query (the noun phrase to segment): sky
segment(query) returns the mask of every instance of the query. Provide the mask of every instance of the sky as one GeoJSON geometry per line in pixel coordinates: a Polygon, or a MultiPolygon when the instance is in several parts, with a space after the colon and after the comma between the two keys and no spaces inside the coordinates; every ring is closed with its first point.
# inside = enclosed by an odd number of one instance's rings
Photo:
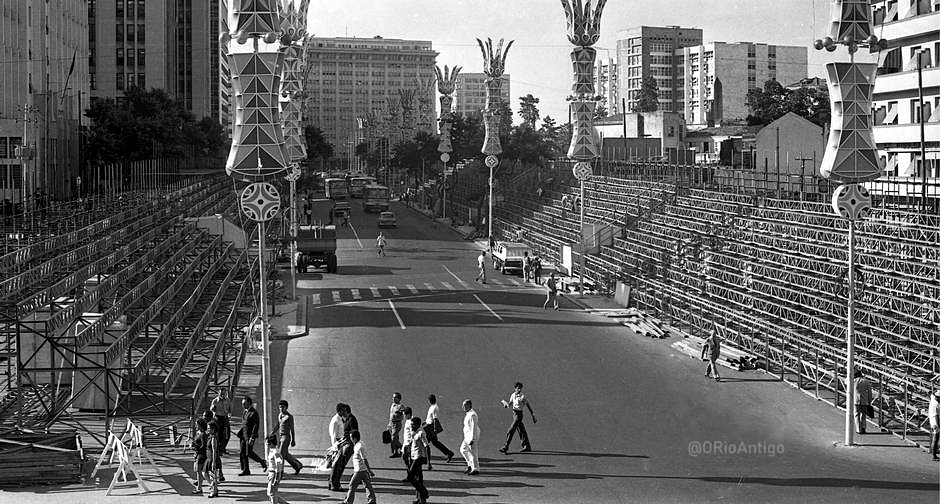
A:
{"type": "MultiPolygon", "coordinates": [[[[540,99],[539,108],[542,116],[549,115],[561,121],[568,117],[565,97],[569,95],[572,76],[569,54],[573,46],[567,41],[565,16],[560,0],[343,0],[335,2],[312,0],[309,13],[308,32],[319,37],[374,37],[430,40],[438,54],[437,65],[462,66],[466,72],[482,72],[483,61],[475,38],[515,39],[507,59],[506,70],[511,76],[512,105],[514,122],[518,123],[518,97],[530,93],[540,99]]],[[[618,31],[640,25],[693,27],[703,29],[704,42],[756,42],[780,45],[802,45],[808,48],[808,76],[824,76],[823,64],[833,57],[811,47],[813,40],[824,36],[828,23],[829,0],[608,0],[602,17],[600,41],[595,45],[599,57],[613,56],[618,31]]]]}

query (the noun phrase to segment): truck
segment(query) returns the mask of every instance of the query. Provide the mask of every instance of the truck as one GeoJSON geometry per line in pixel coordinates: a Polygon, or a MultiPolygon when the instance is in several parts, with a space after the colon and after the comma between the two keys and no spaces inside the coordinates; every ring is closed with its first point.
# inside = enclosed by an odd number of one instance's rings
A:
{"type": "Polygon", "coordinates": [[[532,254],[531,250],[526,244],[515,242],[498,242],[494,248],[492,253],[493,259],[493,269],[499,270],[504,274],[515,272],[518,274],[523,274],[523,257],[527,251],[531,258],[532,254]]]}
{"type": "Polygon", "coordinates": [[[366,213],[377,212],[383,212],[389,210],[389,188],[385,186],[375,184],[371,184],[363,188],[363,200],[362,207],[366,213]]]}
{"type": "Polygon", "coordinates": [[[349,193],[350,197],[355,198],[364,198],[364,189],[368,186],[376,183],[375,178],[370,176],[354,176],[350,178],[349,193]]]}
{"type": "Polygon", "coordinates": [[[320,268],[326,268],[327,272],[334,274],[337,270],[336,243],[336,229],[334,225],[318,226],[298,226],[297,245],[297,254],[296,267],[298,272],[304,273],[309,265],[320,268]]]}
{"type": "Polygon", "coordinates": [[[343,178],[328,178],[324,180],[325,192],[326,198],[336,200],[340,199],[345,200],[348,195],[348,188],[346,182],[343,178]]]}

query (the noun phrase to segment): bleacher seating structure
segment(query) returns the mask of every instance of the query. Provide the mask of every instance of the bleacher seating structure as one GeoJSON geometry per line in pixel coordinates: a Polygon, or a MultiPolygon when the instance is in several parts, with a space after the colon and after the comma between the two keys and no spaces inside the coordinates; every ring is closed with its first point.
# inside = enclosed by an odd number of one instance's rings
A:
{"type": "MultiPolygon", "coordinates": [[[[624,227],[613,244],[585,257],[585,276],[596,281],[615,277],[631,285],[634,304],[691,333],[701,335],[715,327],[726,342],[762,359],[765,370],[835,406],[845,405],[847,223],[833,215],[825,194],[792,200],[772,192],[748,192],[735,188],[710,189],[706,167],[687,167],[697,174],[683,177],[679,166],[643,180],[609,174],[630,172],[622,166],[602,166],[586,185],[586,222],[610,222],[624,227]]],[[[925,430],[927,399],[940,380],[940,217],[877,204],[873,217],[858,224],[856,254],[859,276],[855,308],[856,364],[876,385],[876,420],[883,428],[906,433],[925,430]]],[[[576,182],[564,177],[562,189],[546,193],[540,200],[520,194],[499,204],[496,225],[504,239],[522,239],[540,253],[558,262],[561,244],[571,244],[575,271],[577,267],[578,213],[562,207],[562,196],[577,197],[576,182]]]]}
{"type": "Polygon", "coordinates": [[[202,406],[211,387],[232,386],[248,347],[241,331],[254,318],[253,282],[258,270],[257,258],[198,227],[190,218],[223,213],[238,224],[236,196],[228,177],[207,176],[179,190],[152,197],[123,197],[112,214],[95,214],[102,218],[78,229],[37,240],[0,257],[0,424],[42,429],[86,410],[105,415],[192,415],[202,406]]]}

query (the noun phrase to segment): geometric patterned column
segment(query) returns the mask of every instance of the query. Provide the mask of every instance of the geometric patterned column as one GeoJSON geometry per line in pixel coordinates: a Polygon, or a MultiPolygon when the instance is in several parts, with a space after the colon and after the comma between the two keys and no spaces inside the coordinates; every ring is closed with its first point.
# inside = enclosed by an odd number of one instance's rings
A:
{"type": "Polygon", "coordinates": [[[284,54],[283,76],[281,81],[280,100],[285,141],[289,159],[294,164],[306,159],[306,146],[302,128],[302,106],[303,92],[301,78],[304,65],[307,9],[309,5],[309,0],[299,0],[297,7],[294,0],[282,0],[281,16],[281,42],[284,54]]]}
{"type": "Polygon", "coordinates": [[[822,176],[845,183],[857,183],[875,179],[883,174],[883,166],[877,151],[873,135],[871,113],[871,98],[878,64],[870,63],[865,64],[840,62],[826,64],[830,99],[832,106],[832,121],[829,139],[820,168],[822,176]]]}
{"type": "Polygon", "coordinates": [[[486,88],[486,104],[483,110],[485,133],[485,137],[482,152],[490,158],[488,165],[497,161],[489,156],[496,156],[502,153],[499,136],[499,126],[500,92],[505,65],[508,52],[514,41],[510,40],[503,51],[504,40],[500,39],[494,52],[492,40],[488,37],[486,43],[476,38],[484,60],[484,73],[486,77],[484,81],[486,88]]]}

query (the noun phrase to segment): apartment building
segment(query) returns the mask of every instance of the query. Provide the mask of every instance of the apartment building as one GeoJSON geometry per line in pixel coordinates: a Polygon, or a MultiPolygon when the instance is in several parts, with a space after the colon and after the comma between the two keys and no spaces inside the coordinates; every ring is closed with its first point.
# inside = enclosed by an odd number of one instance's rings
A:
{"type": "Polygon", "coordinates": [[[304,121],[318,126],[340,157],[349,156],[360,136],[357,120],[373,111],[386,114],[387,99],[397,100],[401,89],[418,89],[415,99],[415,124],[436,124],[435,87],[419,85],[434,80],[435,52],[430,41],[376,38],[339,37],[335,38],[312,38],[308,40],[306,63],[308,71],[304,85],[307,99],[304,121]],[[418,107],[423,100],[428,107],[418,107]]]}
{"type": "Polygon", "coordinates": [[[879,67],[873,95],[873,127],[875,140],[886,163],[886,176],[924,176],[925,163],[921,151],[921,120],[924,131],[927,177],[940,177],[940,90],[940,0],[891,0],[872,2],[875,33],[888,40],[889,50],[879,67]],[[918,64],[920,68],[920,86],[918,82],[918,64]],[[918,97],[922,89],[923,101],[918,97]]]}
{"type": "MultiPolygon", "coordinates": [[[[481,113],[486,104],[486,87],[484,83],[486,75],[482,73],[460,73],[457,78],[454,96],[454,105],[455,113],[464,117],[481,113]]],[[[500,90],[500,97],[509,104],[511,109],[518,104],[511,99],[511,77],[509,73],[502,75],[502,82],[500,90]]]]}
{"type": "Polygon", "coordinates": [[[39,192],[59,198],[72,196],[79,171],[79,128],[80,108],[88,106],[89,80],[87,61],[88,12],[85,2],[39,2],[27,0],[4,0],[0,5],[0,119],[0,201],[18,202],[39,192]],[[24,143],[24,135],[31,154],[25,161],[16,156],[17,148],[24,143]]]}
{"type": "Polygon", "coordinates": [[[682,112],[689,127],[744,123],[748,114],[746,97],[749,90],[762,87],[766,81],[772,79],[785,84],[798,82],[807,77],[807,58],[808,48],[804,46],[781,46],[759,43],[741,42],[737,43],[712,42],[683,48],[676,51],[676,60],[681,62],[680,74],[683,85],[678,94],[682,112]]]}
{"type": "Polygon", "coordinates": [[[608,116],[616,115],[621,112],[621,105],[618,90],[618,76],[616,59],[607,57],[609,58],[598,58],[595,64],[594,80],[595,92],[601,98],[599,104],[606,108],[608,116]]]}
{"type": "Polygon", "coordinates": [[[681,61],[677,61],[676,54],[678,49],[702,44],[703,34],[702,29],[673,26],[662,27],[640,26],[618,32],[616,46],[618,82],[618,95],[621,100],[626,99],[627,111],[632,111],[637,101],[637,96],[645,79],[650,76],[655,79],[659,92],[659,109],[668,112],[681,112],[681,98],[676,91],[683,89],[683,77],[681,61]]]}

